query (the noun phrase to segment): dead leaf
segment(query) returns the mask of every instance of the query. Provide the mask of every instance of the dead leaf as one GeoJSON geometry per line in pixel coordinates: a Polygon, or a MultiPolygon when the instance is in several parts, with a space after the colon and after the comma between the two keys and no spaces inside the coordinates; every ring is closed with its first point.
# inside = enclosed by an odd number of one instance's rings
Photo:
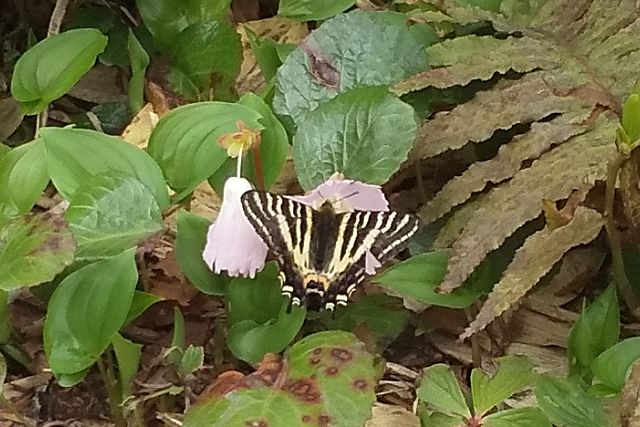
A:
{"type": "Polygon", "coordinates": [[[483,329],[491,322],[524,296],[561,258],[568,250],[577,245],[589,242],[598,235],[603,225],[603,218],[597,211],[584,207],[579,207],[570,223],[565,226],[555,229],[546,228],[530,236],[516,253],[512,261],[505,271],[502,278],[496,285],[474,320],[460,338],[465,339],[483,329]]]}
{"type": "Polygon", "coordinates": [[[124,85],[125,81],[118,67],[112,67],[101,64],[97,64],[80,79],[76,85],[66,93],[75,98],[92,103],[99,104],[110,102],[127,102],[127,96],[124,90],[124,85]]]}
{"type": "Polygon", "coordinates": [[[622,395],[620,411],[620,421],[622,427],[635,427],[640,426],[640,362],[634,363],[626,383],[622,391],[622,395]]]}
{"type": "Polygon", "coordinates": [[[416,415],[402,407],[401,406],[376,403],[372,409],[372,417],[366,422],[365,427],[420,427],[420,420],[416,415]]]}
{"type": "MultiPolygon", "coordinates": [[[[635,236],[640,236],[640,173],[639,169],[640,163],[640,150],[636,148],[631,152],[631,156],[626,160],[622,164],[619,176],[620,191],[625,215],[632,229],[635,236]]],[[[635,238],[640,240],[638,237],[635,238]]]]}
{"type": "Polygon", "coordinates": [[[147,103],[135,116],[123,131],[121,136],[123,140],[141,149],[145,149],[148,144],[149,138],[153,130],[159,119],[159,117],[155,112],[152,103],[147,103]]]}
{"type": "Polygon", "coordinates": [[[24,117],[20,109],[20,104],[11,97],[0,99],[0,142],[4,141],[16,131],[22,122],[24,117]]]}

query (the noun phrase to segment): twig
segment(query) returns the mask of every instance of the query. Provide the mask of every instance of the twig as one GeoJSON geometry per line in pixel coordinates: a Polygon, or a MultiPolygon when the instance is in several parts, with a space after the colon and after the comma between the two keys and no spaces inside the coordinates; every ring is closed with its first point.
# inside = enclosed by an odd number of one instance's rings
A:
{"type": "MultiPolygon", "coordinates": [[[[61,25],[65,15],[69,0],[56,0],[56,3],[52,12],[47,33],[47,38],[56,35],[60,32],[61,25]]],[[[41,128],[46,126],[47,124],[49,112],[47,106],[41,113],[37,115],[35,135],[37,138],[41,128]]]]}
{"type": "Polygon", "coordinates": [[[629,157],[619,151],[614,158],[608,162],[607,169],[605,203],[604,218],[605,216],[605,227],[609,240],[612,259],[612,274],[615,281],[626,304],[636,319],[640,319],[640,302],[632,287],[625,273],[620,236],[615,222],[614,213],[615,188],[620,168],[624,162],[629,157]]]}

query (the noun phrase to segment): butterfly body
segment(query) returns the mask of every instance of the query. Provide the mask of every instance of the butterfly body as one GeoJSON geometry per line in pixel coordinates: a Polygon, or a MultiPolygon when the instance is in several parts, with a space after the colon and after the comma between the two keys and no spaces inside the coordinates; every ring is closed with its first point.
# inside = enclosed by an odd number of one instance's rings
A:
{"type": "Polygon", "coordinates": [[[332,310],[338,305],[346,305],[350,296],[367,275],[367,256],[373,256],[381,264],[389,260],[405,247],[409,239],[418,229],[419,221],[415,216],[390,212],[357,211],[338,213],[330,202],[325,202],[316,209],[283,196],[255,190],[246,192],[241,199],[245,215],[258,234],[276,257],[281,269],[282,293],[291,298],[292,305],[305,305],[310,309],[321,309],[332,310]]]}

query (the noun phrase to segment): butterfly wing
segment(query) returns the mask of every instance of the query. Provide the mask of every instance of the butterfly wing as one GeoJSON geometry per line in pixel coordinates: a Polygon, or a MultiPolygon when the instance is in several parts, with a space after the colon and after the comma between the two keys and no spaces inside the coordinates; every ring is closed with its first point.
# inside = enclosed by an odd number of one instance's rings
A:
{"type": "Polygon", "coordinates": [[[343,214],[346,220],[342,235],[339,239],[341,250],[342,258],[335,265],[337,270],[332,278],[331,285],[325,297],[325,308],[331,310],[337,305],[346,305],[348,299],[355,289],[367,276],[366,269],[367,257],[372,256],[381,264],[386,263],[406,247],[410,239],[417,231],[420,225],[420,221],[416,216],[408,214],[401,214],[393,211],[387,212],[374,212],[356,211],[349,213],[343,214]]]}
{"type": "Polygon", "coordinates": [[[308,256],[310,241],[310,230],[312,226],[313,209],[307,206],[282,196],[262,191],[252,190],[243,194],[241,198],[243,209],[248,220],[258,234],[268,247],[276,256],[281,269],[282,293],[292,298],[293,304],[300,304],[305,297],[304,281],[301,268],[308,265],[308,256]]]}

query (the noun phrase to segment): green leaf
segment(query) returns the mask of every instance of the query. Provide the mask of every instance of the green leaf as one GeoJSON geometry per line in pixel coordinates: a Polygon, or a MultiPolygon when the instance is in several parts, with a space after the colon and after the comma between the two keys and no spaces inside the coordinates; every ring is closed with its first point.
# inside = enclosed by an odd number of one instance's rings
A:
{"type": "Polygon", "coordinates": [[[619,392],[623,388],[628,376],[630,369],[634,362],[640,358],[640,337],[634,337],[623,340],[599,355],[593,362],[591,369],[595,377],[599,379],[602,383],[619,392]]]}
{"type": "Polygon", "coordinates": [[[11,94],[20,103],[24,114],[37,114],[45,109],[48,104],[64,95],[69,89],[75,85],[84,74],[92,68],[98,55],[105,49],[108,40],[98,29],[74,29],[44,39],[28,50],[19,58],[15,66],[11,83],[11,94]]]}
{"type": "Polygon", "coordinates": [[[170,350],[167,354],[166,358],[169,363],[175,366],[178,366],[184,350],[186,348],[185,341],[185,325],[184,318],[181,311],[178,307],[174,307],[174,324],[172,340],[170,350]]]}
{"type": "Polygon", "coordinates": [[[0,142],[0,161],[2,161],[7,154],[11,151],[11,147],[8,146],[0,142]]]}
{"type": "Polygon", "coordinates": [[[178,34],[192,24],[202,21],[215,21],[223,18],[228,11],[231,0],[164,0],[160,2],[156,0],[136,0],[136,4],[145,24],[161,47],[167,50],[172,51],[177,42],[178,34]]]}
{"type": "Polygon", "coordinates": [[[440,250],[416,255],[391,267],[379,275],[375,277],[374,281],[389,289],[402,295],[410,297],[424,303],[453,308],[464,308],[474,303],[487,290],[486,280],[481,280],[482,274],[478,274],[478,280],[471,279],[463,286],[448,294],[441,294],[436,291],[442,281],[447,267],[448,251],[440,250]]]}
{"type": "Polygon", "coordinates": [[[473,369],[471,376],[471,386],[474,410],[474,414],[482,416],[509,397],[513,394],[521,391],[535,380],[536,376],[531,363],[526,357],[509,355],[501,358],[496,359],[498,366],[495,374],[491,377],[486,374],[477,368],[473,369]]]}
{"type": "Polygon", "coordinates": [[[129,83],[129,102],[132,114],[136,114],[144,105],[144,83],[145,73],[150,60],[149,56],[142,45],[138,40],[132,30],[129,29],[127,46],[129,54],[129,58],[131,66],[131,77],[129,83]]]}
{"type": "Polygon", "coordinates": [[[177,200],[184,197],[220,168],[227,158],[227,152],[218,145],[219,137],[226,134],[237,132],[237,122],[242,121],[249,129],[258,130],[263,128],[259,122],[261,115],[249,108],[241,105],[219,102],[202,102],[179,107],[166,114],[159,122],[152,133],[149,141],[148,152],[155,159],[162,169],[170,187],[178,192],[177,200]]]}
{"type": "Polygon", "coordinates": [[[0,289],[7,291],[29,286],[33,286],[51,280],[67,266],[71,264],[74,258],[75,242],[65,222],[61,217],[50,214],[31,214],[25,216],[14,218],[0,228],[0,289]]]}
{"type": "Polygon", "coordinates": [[[134,293],[131,305],[125,321],[122,325],[126,325],[132,322],[137,318],[144,312],[152,305],[158,302],[163,300],[163,298],[152,294],[137,290],[134,293]]]}
{"type": "Polygon", "coordinates": [[[146,238],[163,229],[164,225],[159,207],[155,199],[146,186],[134,177],[118,175],[96,175],[81,185],[72,196],[65,216],[79,247],[75,257],[88,259],[113,256],[136,245],[146,238]]]}
{"type": "Polygon", "coordinates": [[[336,172],[341,172],[348,178],[376,184],[384,184],[406,159],[415,139],[417,128],[413,108],[381,87],[371,88],[355,89],[341,94],[319,106],[315,111],[311,112],[299,126],[293,145],[293,158],[299,181],[303,188],[308,190],[325,181],[336,172]]]}
{"type": "Polygon", "coordinates": [[[359,326],[364,326],[375,335],[380,338],[389,338],[394,339],[403,331],[410,317],[410,313],[402,307],[401,301],[399,299],[382,294],[368,295],[348,305],[342,309],[337,311],[334,317],[329,323],[330,329],[338,329],[352,331],[359,326]]]}
{"type": "Polygon", "coordinates": [[[28,213],[40,197],[42,192],[46,187],[49,181],[49,176],[46,166],[46,161],[42,141],[36,140],[20,146],[9,151],[0,160],[0,217],[11,217],[28,213]]]}
{"type": "Polygon", "coordinates": [[[462,6],[474,6],[486,10],[494,12],[499,12],[501,4],[502,4],[503,0],[455,0],[455,3],[462,6]]]}
{"type": "Polygon", "coordinates": [[[239,72],[242,59],[242,47],[239,35],[232,26],[223,21],[201,21],[190,25],[178,34],[175,46],[171,52],[174,65],[180,69],[185,76],[191,80],[198,89],[199,93],[206,99],[212,98],[217,100],[230,101],[236,99],[235,88],[235,80],[239,72]]]}
{"type": "Polygon", "coordinates": [[[571,374],[580,374],[585,381],[590,382],[592,377],[591,366],[597,356],[618,342],[620,331],[620,317],[615,285],[612,284],[584,310],[571,329],[568,339],[568,357],[571,374]]]}
{"type": "Polygon", "coordinates": [[[377,380],[372,356],[364,350],[364,346],[350,333],[338,331],[326,331],[307,336],[287,350],[281,370],[262,377],[258,371],[254,382],[248,381],[246,387],[239,388],[221,396],[215,395],[201,400],[187,412],[183,427],[243,427],[255,425],[298,427],[329,424],[333,427],[349,427],[362,426],[371,415],[371,408],[375,400],[374,388],[377,380]],[[279,381],[275,384],[268,379],[271,375],[279,381]]]}
{"type": "Polygon", "coordinates": [[[589,395],[576,383],[567,379],[559,379],[543,376],[537,380],[535,390],[535,395],[540,408],[554,424],[573,427],[607,427],[605,415],[601,402],[597,399],[589,395]]]}
{"type": "Polygon", "coordinates": [[[54,128],[44,128],[39,131],[45,147],[47,162],[47,166],[52,180],[57,189],[66,199],[70,199],[73,194],[81,185],[95,175],[106,175],[114,173],[118,173],[136,178],[145,185],[154,196],[161,210],[166,209],[169,205],[168,193],[161,170],[149,155],[142,150],[116,137],[112,137],[90,130],[54,128]]]}
{"type": "Polygon", "coordinates": [[[295,21],[308,21],[323,20],[331,17],[345,11],[355,4],[355,0],[280,0],[278,12],[278,15],[289,18],[295,21]]]}
{"type": "Polygon", "coordinates": [[[182,375],[192,374],[192,373],[201,368],[204,360],[204,351],[203,347],[199,346],[195,346],[189,345],[182,355],[180,362],[178,366],[178,372],[182,375]]]}
{"type": "Polygon", "coordinates": [[[308,113],[316,109],[319,105],[341,93],[360,86],[383,86],[393,84],[427,68],[427,59],[424,48],[413,36],[406,25],[404,14],[391,12],[355,11],[347,14],[341,14],[325,22],[307,38],[303,44],[290,54],[279,69],[277,74],[276,91],[273,104],[276,114],[290,117],[298,126],[308,113]]]}
{"type": "MultiPolygon", "coordinates": [[[[6,344],[11,336],[11,329],[12,331],[9,309],[8,292],[0,289],[0,344],[6,344]]],[[[0,384],[2,383],[0,380],[0,384]]]]}
{"type": "MultiPolygon", "coordinates": [[[[262,166],[265,188],[270,188],[276,181],[284,165],[289,150],[288,137],[284,128],[275,116],[268,105],[258,96],[252,93],[246,93],[237,102],[254,110],[263,117],[257,121],[263,126],[260,141],[260,161],[262,166]]],[[[208,180],[218,194],[222,194],[225,180],[231,176],[235,176],[237,159],[228,158],[217,172],[208,180]]],[[[258,182],[256,178],[255,157],[251,150],[242,161],[242,176],[248,179],[254,183],[258,182]]]]}
{"type": "Polygon", "coordinates": [[[640,139],[640,94],[633,93],[628,97],[623,106],[622,123],[622,127],[632,143],[640,139]]]}
{"type": "Polygon", "coordinates": [[[81,382],[86,376],[89,370],[89,367],[78,372],[73,373],[69,374],[62,374],[56,375],[57,382],[59,386],[64,387],[70,387],[75,385],[81,382]]]}
{"type": "Polygon", "coordinates": [[[49,302],[44,327],[44,347],[50,367],[56,376],[63,374],[74,374],[91,366],[102,354],[124,322],[129,311],[138,278],[133,249],[119,255],[83,267],[66,277],[54,292],[49,302]]]}
{"type": "Polygon", "coordinates": [[[425,410],[420,413],[421,426],[428,427],[460,427],[465,426],[466,422],[465,417],[457,416],[452,416],[448,415],[438,412],[434,412],[430,414],[425,410]]]}
{"type": "Polygon", "coordinates": [[[459,415],[465,417],[470,417],[470,413],[465,398],[455,377],[447,364],[435,364],[425,369],[420,385],[416,393],[419,399],[428,404],[439,411],[449,415],[459,415]]]}
{"type": "Polygon", "coordinates": [[[175,245],[176,258],[179,266],[182,272],[193,285],[202,292],[209,295],[224,295],[226,292],[226,287],[229,281],[226,277],[214,274],[203,261],[202,254],[206,243],[207,231],[210,225],[210,221],[198,215],[183,210],[179,210],[177,216],[177,229],[175,245]]]}
{"type": "Polygon", "coordinates": [[[123,337],[117,332],[111,340],[111,341],[118,365],[118,372],[119,380],[123,401],[132,394],[132,383],[134,378],[138,371],[142,349],[142,345],[133,342],[123,337]]]}
{"type": "Polygon", "coordinates": [[[236,278],[232,280],[228,287],[229,315],[229,322],[228,345],[235,356],[250,363],[258,363],[267,352],[280,352],[290,344],[300,330],[305,317],[305,311],[299,307],[293,306],[290,313],[286,313],[289,301],[282,297],[278,275],[278,269],[275,263],[268,263],[262,271],[253,279],[236,278]]]}
{"type": "Polygon", "coordinates": [[[488,416],[483,419],[482,427],[552,427],[551,423],[545,415],[540,409],[532,407],[525,407],[502,411],[488,416]]]}
{"type": "Polygon", "coordinates": [[[295,50],[295,45],[284,43],[280,43],[268,38],[260,38],[247,26],[243,26],[245,32],[250,43],[251,49],[260,68],[262,74],[266,82],[270,82],[276,75],[277,70],[280,65],[282,65],[282,60],[277,49],[282,49],[282,46],[290,46],[295,50]]]}

